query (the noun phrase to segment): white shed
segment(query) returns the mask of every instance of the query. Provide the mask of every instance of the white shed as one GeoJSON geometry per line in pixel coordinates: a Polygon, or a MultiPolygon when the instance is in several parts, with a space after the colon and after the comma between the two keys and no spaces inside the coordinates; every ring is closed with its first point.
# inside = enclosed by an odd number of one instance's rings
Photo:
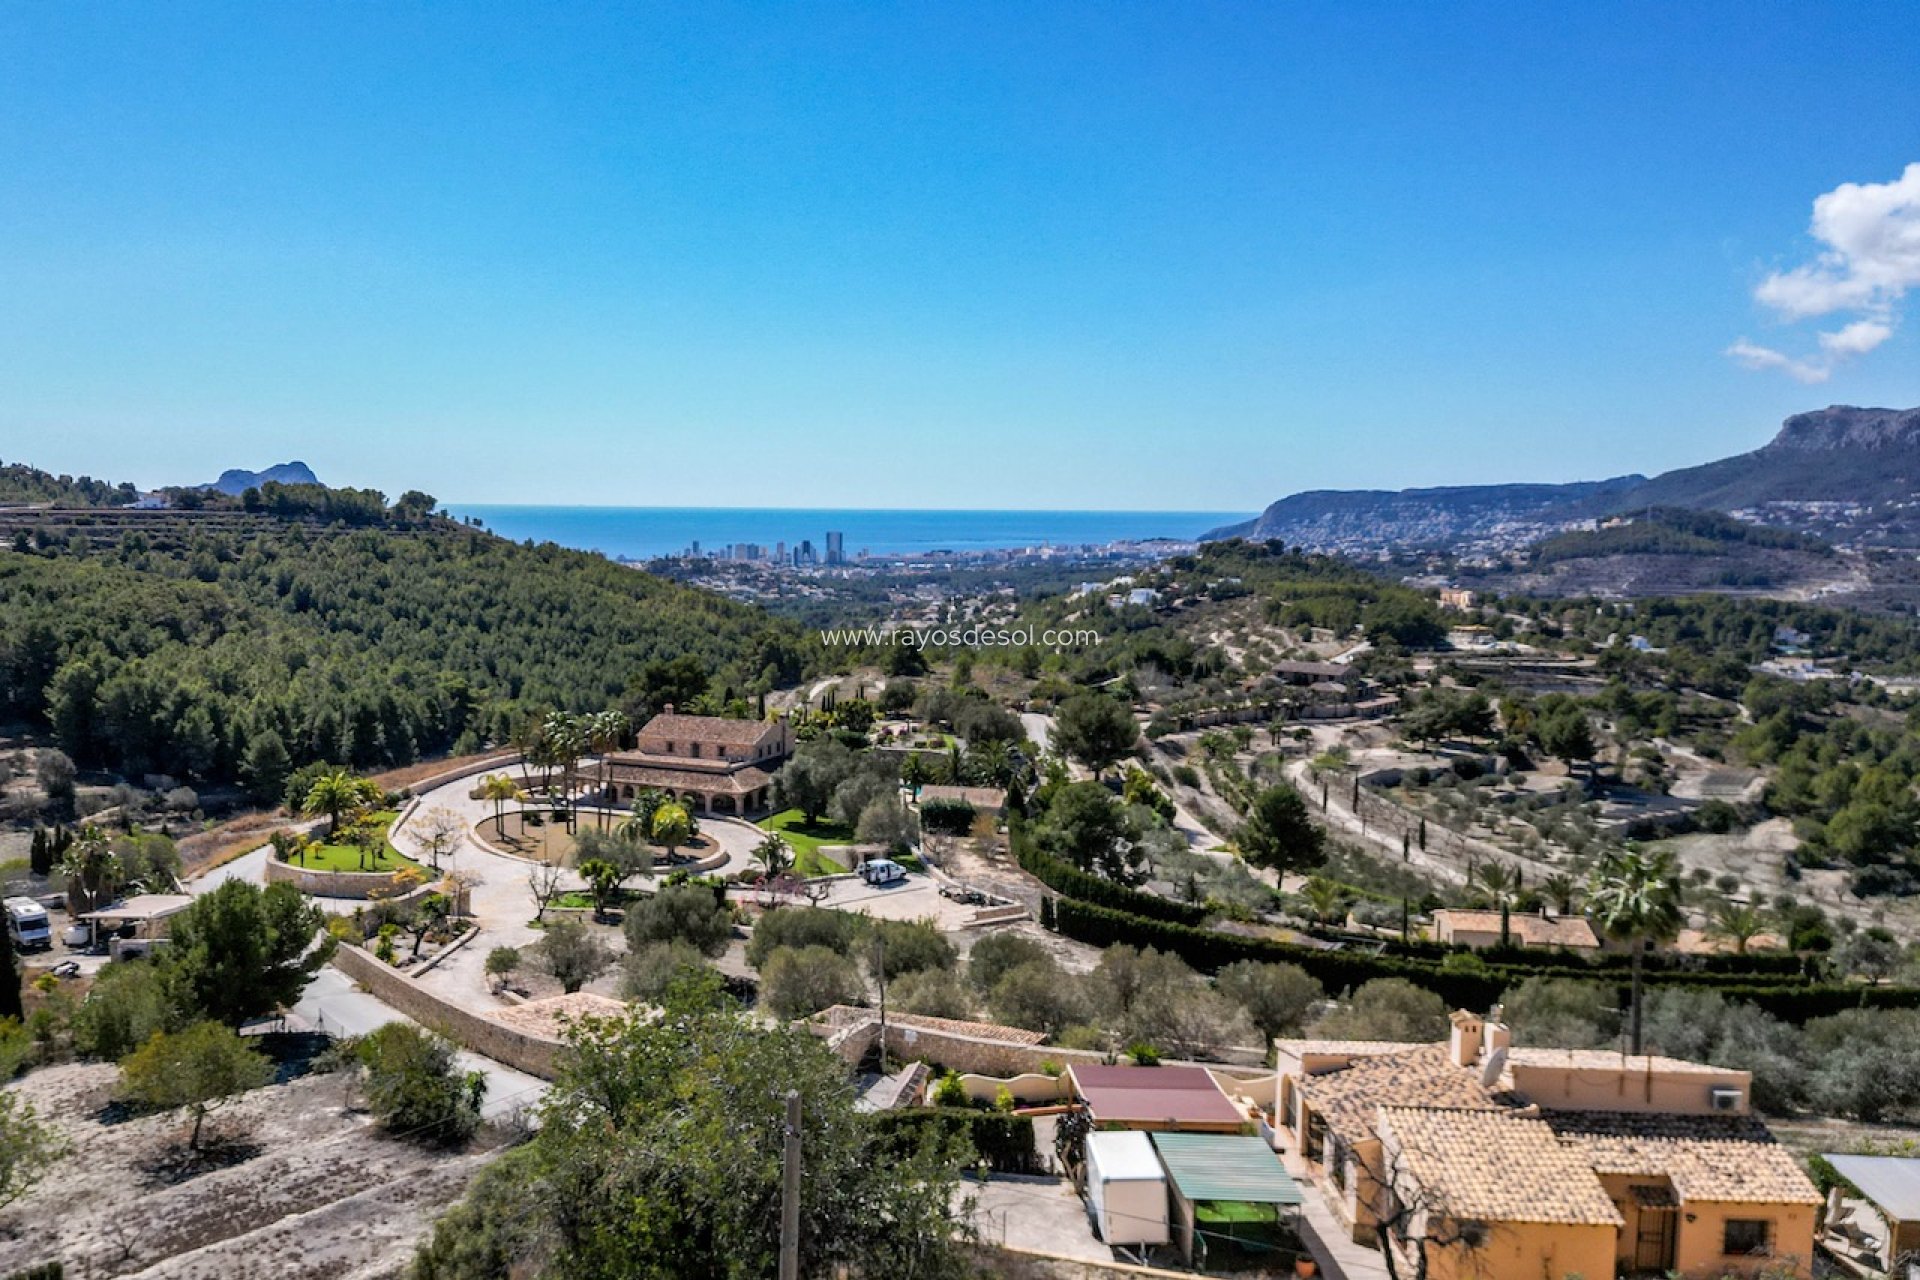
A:
{"type": "Polygon", "coordinates": [[[1156,1245],[1171,1242],[1166,1175],[1148,1133],[1139,1131],[1099,1131],[1088,1134],[1085,1140],[1087,1203],[1099,1239],[1111,1245],[1156,1245]]]}

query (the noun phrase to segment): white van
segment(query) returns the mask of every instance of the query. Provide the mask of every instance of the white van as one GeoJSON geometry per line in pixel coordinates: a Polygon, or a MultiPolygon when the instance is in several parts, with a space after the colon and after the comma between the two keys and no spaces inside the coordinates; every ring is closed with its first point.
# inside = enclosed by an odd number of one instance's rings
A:
{"type": "Polygon", "coordinates": [[[905,868],[898,863],[889,859],[880,858],[867,861],[861,866],[859,874],[868,885],[881,886],[897,883],[905,880],[907,875],[905,868]]]}
{"type": "Polygon", "coordinates": [[[10,937],[15,947],[23,951],[51,948],[52,939],[49,915],[45,908],[30,897],[6,897],[4,904],[10,937]]]}

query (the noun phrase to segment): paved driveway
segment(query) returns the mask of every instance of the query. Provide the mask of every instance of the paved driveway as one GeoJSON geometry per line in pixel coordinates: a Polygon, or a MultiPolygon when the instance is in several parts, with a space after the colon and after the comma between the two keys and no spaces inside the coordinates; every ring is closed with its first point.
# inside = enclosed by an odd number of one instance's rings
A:
{"type": "MultiPolygon", "coordinates": [[[[391,1022],[413,1021],[369,993],[358,989],[345,974],[329,965],[321,970],[293,1008],[300,1017],[334,1036],[363,1035],[391,1022]]],[[[478,1070],[486,1077],[488,1089],[481,1111],[487,1119],[497,1119],[520,1107],[537,1102],[548,1091],[549,1083],[461,1048],[455,1053],[462,1070],[478,1070]]]]}

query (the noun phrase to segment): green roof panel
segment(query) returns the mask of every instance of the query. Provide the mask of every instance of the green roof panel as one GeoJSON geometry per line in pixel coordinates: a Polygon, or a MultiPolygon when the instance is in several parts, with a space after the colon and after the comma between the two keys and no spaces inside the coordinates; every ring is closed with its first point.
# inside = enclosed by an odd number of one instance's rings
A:
{"type": "Polygon", "coordinates": [[[1301,1190],[1263,1139],[1255,1137],[1196,1133],[1160,1132],[1152,1134],[1154,1145],[1175,1186],[1188,1201],[1232,1202],[1298,1205],[1304,1201],[1301,1190]]]}

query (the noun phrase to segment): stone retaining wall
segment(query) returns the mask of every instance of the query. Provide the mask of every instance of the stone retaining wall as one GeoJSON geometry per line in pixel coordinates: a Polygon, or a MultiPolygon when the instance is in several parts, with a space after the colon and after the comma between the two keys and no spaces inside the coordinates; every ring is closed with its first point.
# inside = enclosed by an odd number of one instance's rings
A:
{"type": "Polygon", "coordinates": [[[390,897],[400,888],[396,872],[346,872],[313,870],[269,856],[266,865],[265,880],[269,883],[291,883],[303,893],[312,896],[366,900],[378,897],[390,897]]]}
{"type": "Polygon", "coordinates": [[[557,1060],[564,1047],[561,1041],[530,1035],[442,999],[409,976],[392,969],[362,949],[342,943],[330,962],[376,997],[413,1020],[476,1053],[542,1079],[552,1080],[557,1072],[557,1060]]]}
{"type": "MultiPolygon", "coordinates": [[[[1108,1058],[1099,1051],[1066,1049],[1056,1046],[1023,1044],[890,1023],[887,1029],[887,1052],[901,1059],[926,1061],[966,1075],[996,1078],[996,1084],[1023,1075],[1043,1075],[1042,1065],[1101,1064],[1108,1058]]],[[[831,1050],[851,1065],[857,1063],[875,1046],[879,1033],[877,1012],[874,1018],[843,1027],[809,1023],[814,1032],[826,1039],[831,1050]]],[[[1236,1092],[1246,1092],[1264,1078],[1271,1090],[1271,1067],[1168,1061],[1168,1065],[1202,1066],[1223,1079],[1248,1082],[1234,1086],[1236,1092]]]]}

